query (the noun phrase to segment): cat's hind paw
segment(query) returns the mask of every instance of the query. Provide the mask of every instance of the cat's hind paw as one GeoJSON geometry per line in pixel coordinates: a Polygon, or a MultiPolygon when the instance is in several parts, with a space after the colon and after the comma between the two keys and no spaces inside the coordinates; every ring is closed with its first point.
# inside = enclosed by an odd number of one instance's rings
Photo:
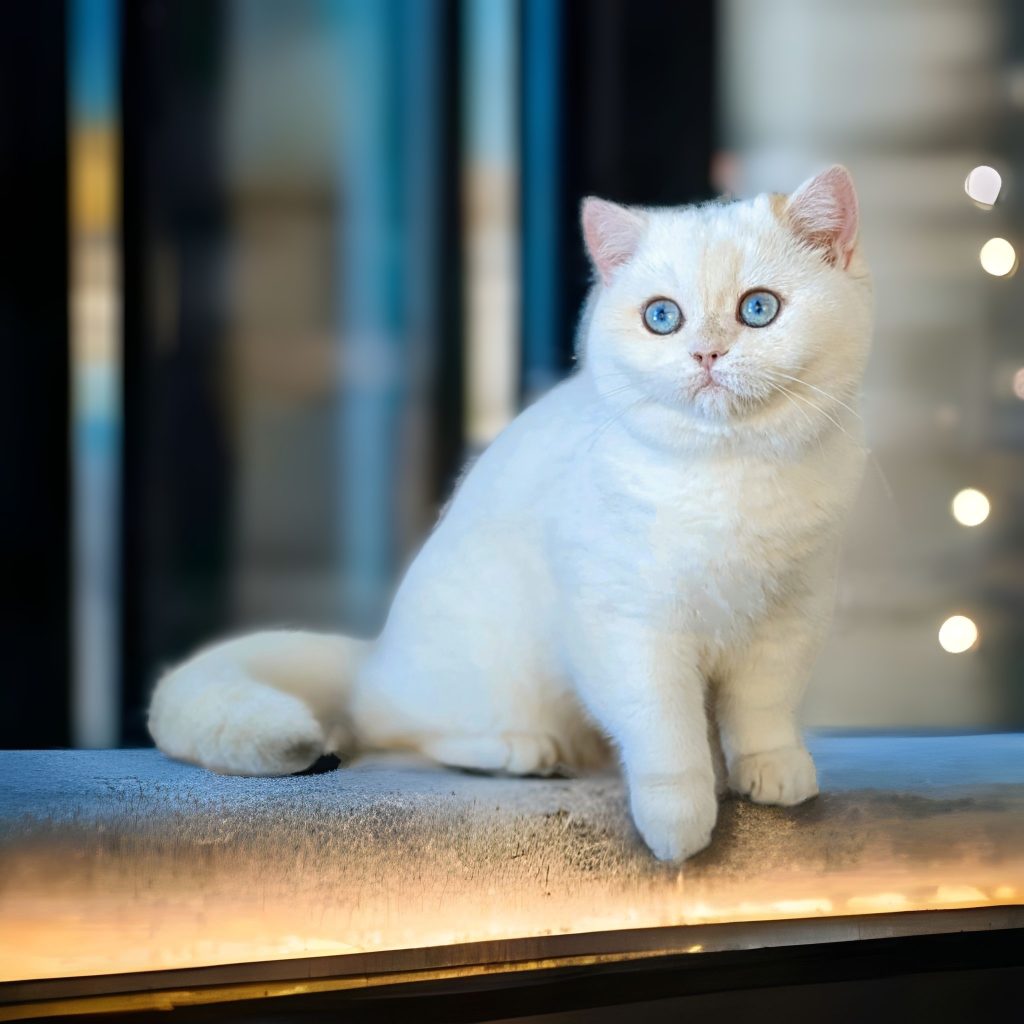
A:
{"type": "Polygon", "coordinates": [[[558,743],[550,735],[516,732],[509,732],[493,736],[477,735],[438,736],[422,741],[420,747],[427,756],[450,767],[490,773],[505,773],[518,776],[548,776],[560,772],[562,760],[558,743]]]}
{"type": "Polygon", "coordinates": [[[809,753],[804,747],[793,746],[741,756],[734,762],[730,775],[730,785],[733,791],[757,803],[772,805],[791,806],[801,803],[818,794],[818,789],[815,766],[809,753]]]}

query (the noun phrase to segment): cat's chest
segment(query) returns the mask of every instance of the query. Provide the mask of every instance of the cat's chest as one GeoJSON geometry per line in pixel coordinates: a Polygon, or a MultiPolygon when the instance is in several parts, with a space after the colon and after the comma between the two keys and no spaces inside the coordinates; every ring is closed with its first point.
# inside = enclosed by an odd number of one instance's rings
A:
{"type": "Polygon", "coordinates": [[[634,501],[624,504],[619,525],[624,543],[634,548],[637,563],[645,565],[653,583],[679,590],[699,585],[717,577],[741,575],[763,575],[776,560],[775,552],[784,546],[793,524],[787,521],[787,503],[777,481],[757,481],[752,473],[695,471],[685,479],[665,481],[665,485],[633,493],[634,501]]]}
{"type": "Polygon", "coordinates": [[[788,546],[810,523],[816,503],[805,481],[794,474],[758,466],[697,464],[684,474],[651,480],[633,492],[633,502],[624,505],[623,534],[634,536],[659,562],[673,566],[675,571],[727,562],[758,563],[778,546],[788,546]]]}
{"type": "Polygon", "coordinates": [[[734,460],[675,466],[618,466],[594,474],[591,483],[594,506],[583,529],[579,554],[590,565],[583,575],[625,601],[649,602],[696,612],[709,622],[723,615],[758,615],[797,565],[821,545],[822,534],[834,522],[826,481],[804,467],[780,467],[734,460]]]}

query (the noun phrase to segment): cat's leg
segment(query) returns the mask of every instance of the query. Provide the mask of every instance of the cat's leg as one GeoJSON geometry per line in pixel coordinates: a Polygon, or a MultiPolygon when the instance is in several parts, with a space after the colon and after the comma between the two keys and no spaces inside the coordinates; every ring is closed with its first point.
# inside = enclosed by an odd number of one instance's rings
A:
{"type": "Polygon", "coordinates": [[[715,776],[705,705],[705,682],[699,670],[695,645],[647,623],[642,616],[624,618],[607,611],[595,614],[579,642],[576,659],[579,675],[577,684],[584,703],[619,748],[635,824],[647,845],[660,860],[681,861],[709,845],[718,810],[715,776]]]}
{"type": "Polygon", "coordinates": [[[256,775],[281,775],[303,770],[326,752],[348,753],[353,742],[346,705],[359,644],[348,638],[296,632],[268,632],[227,641],[203,651],[163,676],[155,690],[149,712],[149,729],[159,748],[171,756],[227,774],[256,775]]]}
{"type": "Polygon", "coordinates": [[[706,711],[708,722],[708,740],[711,752],[715,781],[716,796],[723,797],[729,793],[728,771],[717,719],[713,705],[706,702],[706,711]]]}
{"type": "Polygon", "coordinates": [[[764,621],[745,648],[733,655],[723,670],[717,690],[716,713],[728,766],[730,787],[737,793],[763,804],[796,805],[818,794],[815,766],[804,742],[798,720],[798,709],[827,623],[828,607],[806,600],[764,621]]]}

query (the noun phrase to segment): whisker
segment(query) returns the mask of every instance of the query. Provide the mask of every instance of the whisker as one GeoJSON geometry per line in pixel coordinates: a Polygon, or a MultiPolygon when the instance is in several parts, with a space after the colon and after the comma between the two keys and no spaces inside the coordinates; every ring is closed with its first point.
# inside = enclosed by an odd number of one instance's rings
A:
{"type": "Polygon", "coordinates": [[[792,394],[782,386],[769,380],[769,386],[774,390],[783,395],[797,411],[801,413],[809,425],[813,428],[813,422],[807,412],[801,406],[796,403],[792,394]]]}
{"type": "Polygon", "coordinates": [[[792,396],[823,416],[848,438],[853,441],[858,441],[843,426],[839,421],[829,413],[805,397],[791,391],[792,396]]]}
{"type": "Polygon", "coordinates": [[[634,384],[629,384],[621,385],[604,392],[600,392],[600,398],[605,399],[610,398],[628,391],[635,390],[634,384]]]}
{"type": "Polygon", "coordinates": [[[776,376],[780,376],[786,379],[803,385],[813,390],[847,410],[859,420],[862,420],[860,413],[849,405],[823,389],[800,378],[787,374],[782,373],[777,370],[769,370],[768,373],[776,376]]]}
{"type": "MultiPolygon", "coordinates": [[[[880,461],[874,451],[868,448],[867,453],[868,460],[872,463],[877,473],[887,499],[891,502],[895,502],[895,493],[880,461]]],[[[783,374],[783,376],[821,392],[825,396],[832,399],[855,415],[860,421],[863,418],[854,410],[847,406],[836,398],[800,379],[783,374]]],[[[800,399],[819,411],[824,415],[827,415],[824,411],[815,406],[807,400],[798,395],[793,394],[793,397],[800,399]]],[[[776,382],[768,381],[771,386],[784,390],[776,382]]],[[[834,420],[832,420],[843,432],[847,437],[851,436],[834,420]]],[[[777,374],[779,371],[769,371],[777,374]]]]}
{"type": "Polygon", "coordinates": [[[624,406],[608,417],[593,431],[589,438],[588,451],[592,449],[594,445],[601,435],[615,423],[635,408],[646,401],[646,396],[641,395],[640,397],[624,406]]]}
{"type": "MultiPolygon", "coordinates": [[[[814,424],[808,413],[799,405],[797,405],[795,399],[799,397],[795,395],[787,389],[776,382],[769,381],[769,386],[783,394],[797,410],[801,412],[812,431],[814,430],[814,424]]],[[[814,435],[816,441],[823,456],[825,455],[824,446],[819,432],[814,435]]]]}
{"type": "Polygon", "coordinates": [[[597,381],[616,377],[623,378],[629,378],[631,375],[624,371],[612,371],[607,373],[597,374],[590,374],[590,380],[597,381]]]}
{"type": "Polygon", "coordinates": [[[889,501],[895,503],[895,493],[882,466],[880,461],[872,449],[868,449],[868,457],[874,466],[884,490],[885,494],[889,501]]]}

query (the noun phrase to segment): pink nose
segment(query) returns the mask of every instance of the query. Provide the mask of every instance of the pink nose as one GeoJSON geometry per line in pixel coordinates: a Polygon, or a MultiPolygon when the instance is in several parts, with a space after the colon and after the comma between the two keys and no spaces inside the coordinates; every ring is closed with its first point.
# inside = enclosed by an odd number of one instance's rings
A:
{"type": "Polygon", "coordinates": [[[716,363],[718,359],[726,354],[728,350],[706,350],[702,351],[695,351],[691,353],[692,357],[702,368],[709,369],[716,363]]]}

